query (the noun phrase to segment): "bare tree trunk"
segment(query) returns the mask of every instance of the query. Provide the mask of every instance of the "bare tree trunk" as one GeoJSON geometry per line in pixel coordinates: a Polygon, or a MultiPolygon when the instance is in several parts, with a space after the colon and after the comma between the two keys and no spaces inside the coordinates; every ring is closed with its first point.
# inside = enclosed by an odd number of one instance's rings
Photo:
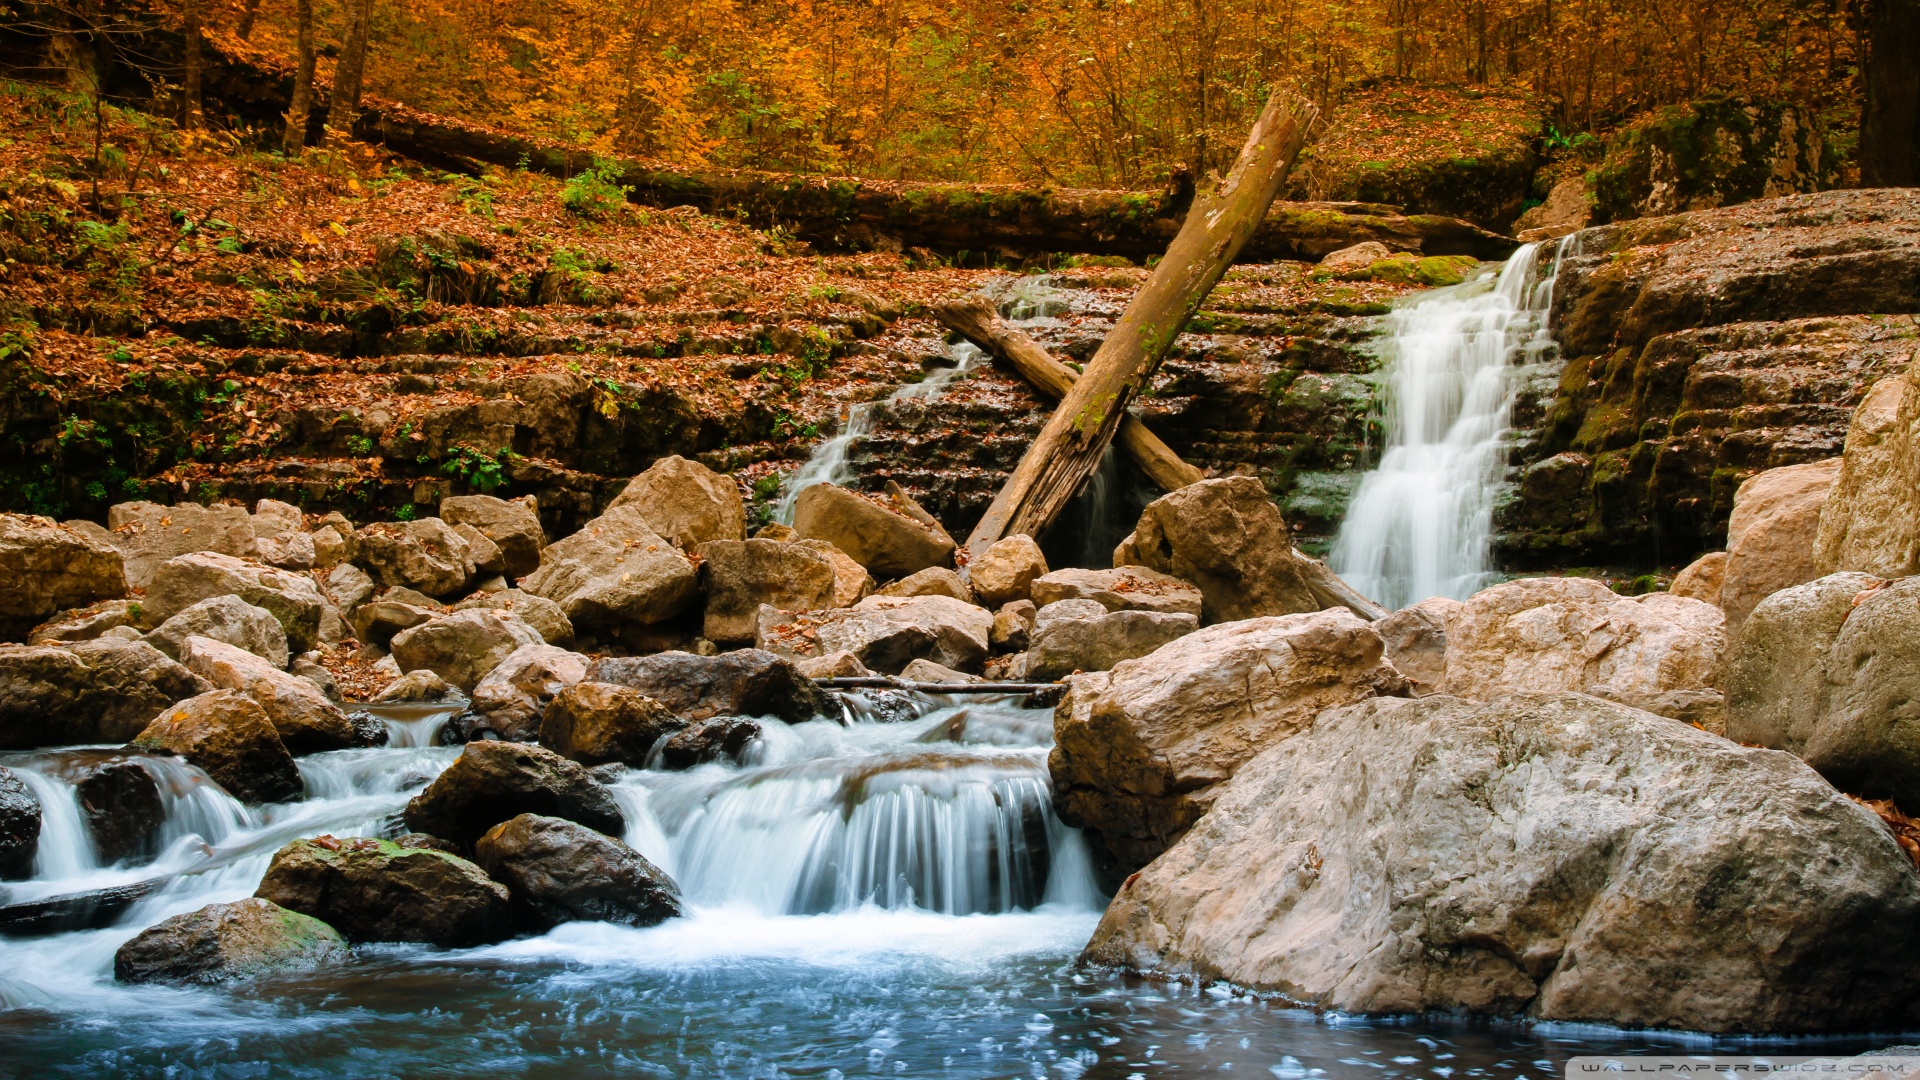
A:
{"type": "Polygon", "coordinates": [[[236,30],[236,34],[242,41],[249,40],[256,21],[260,5],[260,0],[246,0],[240,21],[236,30]]]}
{"type": "Polygon", "coordinates": [[[1873,0],[1868,17],[1866,58],[1861,70],[1864,94],[1859,151],[1862,184],[1869,187],[1920,186],[1920,0],[1873,0]]]}
{"type": "Polygon", "coordinates": [[[204,0],[186,0],[183,11],[183,65],[182,86],[183,94],[182,127],[192,130],[203,126],[202,103],[202,89],[204,61],[202,48],[201,9],[204,0]]]}
{"type": "Polygon", "coordinates": [[[1126,413],[1127,400],[1153,373],[1182,329],[1263,221],[1318,113],[1313,106],[1276,86],[1227,178],[1196,199],[1171,245],[1007,481],[967,542],[969,554],[976,557],[1002,537],[1019,533],[1040,537],[1093,472],[1126,413]]]}
{"type": "MultiPolygon", "coordinates": [[[[1009,364],[1040,393],[1057,401],[1066,395],[1079,377],[1075,371],[1015,327],[1000,318],[989,303],[976,297],[941,305],[935,312],[942,323],[1009,364]]],[[[1156,485],[1169,492],[1205,478],[1199,469],[1187,463],[1134,416],[1123,416],[1114,441],[1135,461],[1156,485]]]]}
{"type": "Polygon", "coordinates": [[[294,85],[283,140],[283,150],[290,157],[298,157],[304,148],[312,106],[312,93],[316,62],[312,0],[296,0],[297,35],[297,65],[294,85]]]}
{"type": "Polygon", "coordinates": [[[335,70],[326,125],[327,131],[326,142],[332,144],[335,140],[349,138],[358,113],[371,20],[372,0],[355,0],[351,8],[352,19],[345,45],[335,70]]]}

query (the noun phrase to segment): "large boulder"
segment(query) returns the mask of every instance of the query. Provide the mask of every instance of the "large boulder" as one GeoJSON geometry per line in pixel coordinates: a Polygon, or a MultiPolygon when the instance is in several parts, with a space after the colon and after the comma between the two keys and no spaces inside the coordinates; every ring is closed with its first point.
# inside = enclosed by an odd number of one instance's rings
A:
{"type": "Polygon", "coordinates": [[[584,681],[610,683],[634,689],[687,720],[700,720],[719,715],[771,716],[794,724],[829,714],[831,702],[790,660],[762,650],[744,649],[708,656],[672,651],[641,657],[609,657],[596,660],[588,670],[584,681]]]}
{"type": "Polygon", "coordinates": [[[468,544],[445,522],[433,516],[406,522],[379,522],[357,530],[355,560],[385,586],[413,588],[433,598],[445,597],[461,589],[471,580],[476,570],[468,544]]]}
{"type": "Polygon", "coordinates": [[[277,668],[255,654],[209,637],[187,637],[182,657],[184,665],[217,688],[243,693],[261,706],[289,752],[301,754],[347,748],[354,743],[354,730],[345,713],[335,706],[313,682],[277,668]]]}
{"type": "Polygon", "coordinates": [[[877,595],[891,597],[945,596],[971,604],[976,601],[972,590],[956,572],[945,567],[928,567],[891,583],[877,590],[877,595]]]}
{"type": "Polygon", "coordinates": [[[392,587],[378,597],[355,608],[350,614],[350,624],[353,637],[364,644],[389,649],[394,636],[432,621],[446,612],[445,608],[411,589],[392,587]]]}
{"type": "Polygon", "coordinates": [[[1101,864],[1119,878],[1145,865],[1180,837],[1212,804],[1221,785],[1252,756],[1304,729],[1321,710],[1384,693],[1403,693],[1406,680],[1384,659],[1384,643],[1369,624],[1342,610],[1223,623],[1182,637],[1148,657],[1119,663],[1109,672],[1075,676],[1055,713],[1055,747],[1048,758],[1058,814],[1069,824],[1088,830],[1101,864]]]}
{"type": "Polygon", "coordinates": [[[471,695],[480,681],[517,650],[530,646],[549,648],[539,634],[511,612],[471,608],[429,621],[394,634],[390,651],[402,672],[429,669],[452,685],[471,695]]]}
{"type": "Polygon", "coordinates": [[[1514,690],[1564,690],[1593,694],[1666,715],[1689,719],[1718,702],[1726,640],[1723,613],[1709,603],[1660,593],[1624,598],[1599,581],[1583,578],[1526,578],[1491,587],[1472,596],[1448,617],[1446,632],[1446,692],[1486,700],[1514,690]]]}
{"type": "Polygon", "coordinates": [[[1134,531],[1115,554],[1116,566],[1141,565],[1196,585],[1203,596],[1203,618],[1209,623],[1317,611],[1328,605],[1316,596],[1307,573],[1307,559],[1295,552],[1285,523],[1261,481],[1250,477],[1229,477],[1190,484],[1155,501],[1143,511],[1134,531]]]}
{"type": "Polygon", "coordinates": [[[742,540],[746,538],[744,502],[734,481],[695,462],[676,456],[662,457],[629,483],[606,509],[631,508],[657,534],[683,550],[692,551],[701,543],[717,540],[742,540]]]}
{"type": "Polygon", "coordinates": [[[1424,696],[1447,691],[1447,623],[1460,610],[1461,602],[1449,598],[1433,597],[1410,606],[1374,622],[1374,627],[1385,643],[1388,660],[1409,680],[1410,696],[1424,696]]]}
{"type": "Polygon", "coordinates": [[[106,526],[123,557],[127,585],[136,589],[149,587],[157,566],[178,556],[200,552],[211,552],[247,559],[257,555],[254,524],[244,507],[232,504],[203,505],[184,503],[168,506],[143,501],[110,506],[106,526]]]}
{"type": "Polygon", "coordinates": [[[42,821],[42,808],[36,795],[13,770],[0,766],[0,880],[16,880],[30,877],[33,871],[42,821]]]}
{"type": "Polygon", "coordinates": [[[131,751],[175,755],[198,767],[235,798],[254,803],[287,802],[300,796],[304,786],[297,766],[263,708],[249,696],[230,690],[216,690],[189,699],[159,715],[127,745],[131,751]]]}
{"type": "Polygon", "coordinates": [[[30,645],[64,645],[98,638],[121,627],[134,627],[136,634],[141,624],[142,608],[138,600],[121,598],[96,602],[86,607],[64,611],[36,627],[27,635],[26,643],[30,645]]]}
{"type": "Polygon", "coordinates": [[[831,607],[850,607],[874,591],[875,583],[873,576],[859,563],[835,546],[823,540],[788,538],[795,547],[815,552],[827,560],[834,569],[835,583],[831,607]]]}
{"type": "Polygon", "coordinates": [[[903,577],[929,567],[950,565],[956,545],[940,524],[901,491],[882,496],[868,496],[829,484],[816,484],[802,491],[795,500],[794,528],[800,537],[825,541],[837,547],[880,579],[903,577]]]}
{"type": "Polygon", "coordinates": [[[1577,694],[1517,693],[1484,705],[1450,697],[1362,703],[1321,713],[1310,728],[1246,763],[1184,840],[1120,888],[1086,950],[1086,959],[1165,975],[1217,979],[1339,1012],[1399,1014],[1435,1010],[1702,1031],[1764,1033],[1908,1029],[1920,1018],[1920,971],[1908,959],[1920,940],[1920,874],[1871,811],[1845,798],[1791,756],[1742,746],[1645,712],[1577,694]]]}
{"type": "Polygon", "coordinates": [[[624,842],[563,819],[523,813],[490,829],[475,845],[475,861],[496,880],[508,886],[516,906],[535,927],[544,928],[570,921],[601,921],[639,927],[651,926],[685,913],[679,890],[671,878],[624,842]]]}
{"type": "Polygon", "coordinates": [[[285,668],[289,661],[289,650],[284,629],[272,614],[235,596],[227,595],[201,600],[169,618],[145,637],[146,642],[173,659],[180,660],[189,637],[197,636],[223,642],[260,657],[276,668],[285,668]]]}
{"type": "Polygon", "coordinates": [[[83,819],[101,864],[146,861],[159,853],[158,844],[166,818],[166,808],[157,781],[137,756],[89,762],[67,776],[73,783],[83,819]]]}
{"type": "Polygon", "coordinates": [[[624,816],[606,789],[595,783],[582,765],[540,747],[511,742],[483,741],[468,743],[460,757],[405,806],[404,819],[409,829],[451,841],[464,851],[496,824],[525,812],[564,818],[614,836],[624,833],[624,816]]]}
{"type": "Polygon", "coordinates": [[[1667,591],[1673,595],[1699,600],[1718,606],[1721,600],[1727,565],[1727,552],[1717,551],[1704,554],[1684,568],[1675,576],[1667,591]]]}
{"type": "Polygon", "coordinates": [[[159,624],[203,600],[229,594],[270,613],[281,623],[290,651],[294,656],[312,649],[317,642],[322,611],[327,603],[311,576],[270,567],[225,554],[202,552],[178,556],[155,566],[143,607],[146,619],[159,624]]]}
{"type": "Polygon", "coordinates": [[[1032,681],[1052,681],[1077,672],[1107,671],[1122,661],[1143,657],[1169,643],[1198,629],[1199,621],[1195,614],[1134,610],[1109,611],[1101,606],[1097,612],[1048,617],[1048,608],[1041,608],[1031,634],[1025,678],[1032,681]]]}
{"type": "Polygon", "coordinates": [[[1862,596],[1886,584],[1881,578],[1845,571],[1779,591],[1761,601],[1747,617],[1729,652],[1726,675],[1727,737],[1733,741],[1803,754],[1816,726],[1821,719],[1828,699],[1827,664],[1834,643],[1862,596]]]}
{"type": "Polygon", "coordinates": [[[491,879],[475,864],[447,852],[374,839],[321,837],[292,841],[275,854],[255,894],[280,906],[322,920],[353,942],[417,942],[449,947],[468,947],[502,940],[512,933],[509,889],[491,879]]]}
{"type": "Polygon", "coordinates": [[[1813,555],[1822,510],[1843,459],[1834,459],[1767,470],[1750,477],[1737,488],[1728,529],[1727,556],[1717,605],[1725,612],[1728,632],[1734,634],[1755,605],[1776,591],[1809,581],[1819,576],[1813,555]]]}
{"type": "Polygon", "coordinates": [[[834,566],[825,556],[800,545],[765,539],[707,541],[698,546],[707,593],[703,627],[704,637],[719,643],[739,643],[753,640],[759,606],[764,603],[786,610],[807,611],[835,606],[836,576],[834,566]]]}
{"type": "Polygon", "coordinates": [[[637,689],[606,682],[578,682],[557,692],[541,714],[538,732],[541,745],[589,767],[617,762],[643,767],[654,744],[686,727],[688,722],[637,689]]]}
{"type": "Polygon", "coordinates": [[[1907,812],[1920,815],[1920,577],[1910,577],[1858,598],[1856,607],[1839,628],[1826,661],[1826,699],[1803,752],[1806,761],[1844,791],[1895,800],[1907,812]]]}
{"type": "Polygon", "coordinates": [[[1714,95],[1666,107],[1620,129],[1610,140],[1604,160],[1586,175],[1594,221],[1603,222],[1667,215],[1834,187],[1838,157],[1827,145],[1825,127],[1810,109],[1760,98],[1714,95]]]}
{"type": "Polygon", "coordinates": [[[513,651],[472,688],[471,711],[486,718],[488,726],[501,737],[518,741],[530,741],[540,728],[542,713],[554,696],[583,679],[591,661],[587,656],[545,644],[527,644],[513,651]]]}
{"type": "Polygon", "coordinates": [[[1068,568],[1045,574],[1032,581],[1030,591],[1032,602],[1039,607],[1067,599],[1093,599],[1110,611],[1135,610],[1202,615],[1203,597],[1200,590],[1187,582],[1144,566],[1119,566],[1108,570],[1068,568]]]}
{"type": "Polygon", "coordinates": [[[1881,379],[1872,386],[1853,413],[1845,441],[1840,471],[1822,511],[1813,553],[1814,566],[1821,575],[1852,570],[1890,579],[1920,572],[1920,365],[1909,364],[1903,372],[1881,379]]]}
{"type": "Polygon", "coordinates": [[[0,646],[0,749],[25,749],[50,746],[124,741],[139,733],[155,717],[178,701],[211,689],[211,685],[146,643],[103,638],[63,647],[0,646]]]}
{"type": "Polygon", "coordinates": [[[978,602],[986,607],[997,609],[1014,601],[1030,599],[1030,587],[1035,580],[1049,574],[1049,567],[1039,546],[1031,536],[1016,534],[998,540],[967,565],[967,580],[978,602]]]}
{"type": "Polygon", "coordinates": [[[809,659],[845,650],[874,672],[897,673],[914,659],[926,659],[957,670],[977,670],[988,654],[994,616],[986,610],[948,596],[888,597],[875,595],[865,598],[851,608],[807,613],[790,613],[763,606],[756,635],[756,648],[799,659],[809,659]]]}
{"type": "Polygon", "coordinates": [[[576,626],[605,626],[623,623],[655,624],[672,618],[685,610],[697,594],[698,576],[693,564],[673,544],[653,531],[638,507],[630,505],[609,510],[572,535],[551,544],[543,551],[540,568],[520,582],[523,590],[556,602],[576,626]]]}
{"type": "Polygon", "coordinates": [[[547,542],[533,499],[528,497],[511,501],[485,495],[452,496],[442,500],[439,509],[439,517],[453,526],[467,525],[473,527],[499,548],[503,573],[514,579],[530,574],[538,567],[541,553],[547,542]]]}
{"type": "Polygon", "coordinates": [[[340,933],[326,923],[256,896],[235,902],[213,904],[156,923],[122,945],[114,954],[114,976],[117,982],[222,985],[266,976],[304,973],[346,960],[350,952],[340,933]]]}
{"type": "Polygon", "coordinates": [[[660,745],[660,767],[670,770],[686,770],[708,762],[725,761],[742,762],[748,749],[762,735],[763,727],[759,721],[747,717],[731,716],[717,716],[693,723],[667,737],[660,745]]]}
{"type": "Polygon", "coordinates": [[[515,615],[541,635],[548,644],[569,649],[574,643],[574,629],[561,607],[551,600],[516,589],[506,589],[492,592],[481,592],[453,606],[456,611],[479,609],[504,611],[515,615]]]}
{"type": "Polygon", "coordinates": [[[110,544],[44,517],[8,513],[0,515],[0,576],[9,584],[0,591],[0,641],[20,641],[33,626],[65,609],[85,607],[101,600],[124,596],[128,588],[121,553],[110,544]]]}

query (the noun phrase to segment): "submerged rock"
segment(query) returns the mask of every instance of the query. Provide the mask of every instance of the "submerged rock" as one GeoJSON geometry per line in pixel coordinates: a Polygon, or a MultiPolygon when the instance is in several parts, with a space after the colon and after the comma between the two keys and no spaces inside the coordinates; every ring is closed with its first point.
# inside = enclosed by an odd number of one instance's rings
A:
{"type": "Polygon", "coordinates": [[[449,947],[468,947],[502,940],[513,932],[508,888],[492,880],[476,865],[451,853],[375,839],[321,837],[294,841],[276,852],[255,896],[327,923],[351,942],[416,942],[449,947]]]}
{"type": "Polygon", "coordinates": [[[746,750],[762,734],[762,724],[750,718],[735,716],[716,716],[690,725],[668,737],[660,746],[660,762],[662,767],[671,770],[683,770],[714,761],[741,761],[746,750]]]}
{"type": "Polygon", "coordinates": [[[772,716],[795,724],[826,713],[832,703],[790,660],[759,649],[740,649],[706,657],[684,652],[666,652],[644,657],[603,658],[592,663],[585,680],[611,683],[635,689],[683,718],[696,721],[719,715],[772,716]]]}
{"type": "Polygon", "coordinates": [[[127,745],[132,751],[175,755],[196,766],[237,799],[255,803],[285,802],[300,797],[304,787],[299,770],[264,709],[250,697],[232,690],[215,690],[189,699],[162,713],[127,745]]]}
{"type": "Polygon", "coordinates": [[[563,819],[523,813],[491,829],[475,844],[476,862],[510,890],[515,905],[533,926],[543,929],[568,921],[601,921],[639,927],[651,926],[685,913],[679,889],[670,877],[624,842],[563,819]]]}
{"type": "Polygon", "coordinates": [[[407,804],[403,815],[407,828],[450,840],[465,851],[492,826],[523,813],[562,817],[612,835],[624,833],[625,819],[607,790],[594,782],[581,765],[539,746],[499,741],[469,742],[459,758],[407,804]]]}
{"type": "Polygon", "coordinates": [[[1436,1010],[1717,1032],[1902,1031],[1920,1018],[1920,971],[1907,960],[1920,938],[1920,874],[1877,819],[1788,755],[1746,748],[1651,714],[1576,694],[1519,693],[1485,705],[1448,697],[1367,702],[1322,713],[1310,728],[1245,764],[1186,838],[1120,889],[1084,954],[1088,960],[1166,975],[1219,979],[1345,1013],[1414,1013],[1436,1010]]]}
{"type": "Polygon", "coordinates": [[[1112,671],[1072,677],[1068,693],[1055,710],[1055,747],[1048,758],[1058,814],[1064,822],[1088,830],[1098,858],[1116,880],[1152,861],[1208,810],[1222,785],[1248,758],[1306,728],[1321,710],[1382,694],[1405,693],[1405,680],[1384,658],[1384,643],[1371,626],[1344,610],[1224,623],[1186,635],[1146,658],[1119,663],[1112,671]]]}
{"type": "Polygon", "coordinates": [[[563,756],[589,766],[618,762],[642,767],[655,743],[684,729],[689,723],[637,689],[604,682],[579,682],[560,690],[546,706],[539,723],[539,743],[563,756]]]}
{"type": "Polygon", "coordinates": [[[16,880],[30,877],[37,852],[42,813],[38,799],[13,770],[0,766],[0,880],[16,880]]]}
{"type": "Polygon", "coordinates": [[[211,904],[193,912],[174,916],[144,930],[115,951],[114,976],[118,982],[219,985],[269,976],[307,972],[348,959],[349,951],[340,933],[323,921],[254,896],[233,903],[211,904]]]}

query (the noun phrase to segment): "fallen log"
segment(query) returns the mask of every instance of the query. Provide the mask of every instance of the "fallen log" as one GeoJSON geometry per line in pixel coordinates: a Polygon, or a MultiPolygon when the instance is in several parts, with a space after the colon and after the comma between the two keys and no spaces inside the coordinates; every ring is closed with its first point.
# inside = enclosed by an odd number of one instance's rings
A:
{"type": "Polygon", "coordinates": [[[817,686],[827,689],[887,689],[929,694],[990,695],[1008,694],[1027,694],[1025,703],[1035,707],[1052,706],[1063,696],[1067,687],[1061,683],[999,682],[947,683],[913,681],[887,676],[864,676],[860,677],[832,677],[813,680],[817,686]]]}
{"type": "Polygon", "coordinates": [[[1217,187],[1198,195],[1179,232],[1013,472],[967,540],[967,551],[975,558],[1004,536],[1022,533],[1040,538],[1093,472],[1120,425],[1132,393],[1150,377],[1188,321],[1260,226],[1318,114],[1313,106],[1276,86],[1231,171],[1217,187]]]}
{"type": "MultiPolygon", "coordinates": [[[[938,306],[935,313],[942,323],[1001,360],[1008,363],[1037,390],[1056,401],[1067,395],[1079,374],[998,315],[992,305],[980,297],[967,297],[938,306]]],[[[1163,490],[1170,492],[1204,478],[1202,471],[1184,461],[1137,418],[1129,415],[1123,417],[1114,441],[1139,465],[1144,473],[1163,490]]]]}
{"type": "Polygon", "coordinates": [[[97,929],[112,925],[135,903],[154,892],[164,882],[158,879],[51,897],[35,901],[0,906],[0,936],[38,936],[84,929],[97,929]]]}

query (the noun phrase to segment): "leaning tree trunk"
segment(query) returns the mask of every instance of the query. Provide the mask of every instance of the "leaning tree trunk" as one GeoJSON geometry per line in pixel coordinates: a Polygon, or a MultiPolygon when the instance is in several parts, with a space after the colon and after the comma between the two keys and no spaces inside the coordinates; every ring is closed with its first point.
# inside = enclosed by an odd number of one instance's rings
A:
{"type": "Polygon", "coordinates": [[[1040,537],[1097,467],[1125,414],[1129,398],[1153,373],[1182,329],[1264,220],[1317,114],[1313,106],[1276,86],[1232,170],[1217,187],[1197,197],[1171,245],[1007,481],[967,541],[968,554],[976,557],[1002,537],[1019,533],[1040,537]]]}
{"type": "Polygon", "coordinates": [[[297,37],[297,68],[283,139],[283,150],[289,157],[297,157],[303,151],[312,107],[312,91],[316,64],[312,0],[296,0],[297,37]]]}
{"type": "Polygon", "coordinates": [[[325,140],[328,144],[350,137],[358,114],[371,19],[371,0],[356,0],[351,5],[352,18],[347,39],[335,70],[326,125],[327,133],[325,140]]]}
{"type": "Polygon", "coordinates": [[[1858,157],[1862,184],[1869,187],[1920,186],[1920,0],[1873,0],[1868,17],[1865,61],[1862,66],[1863,104],[1858,157]]]}
{"type": "MultiPolygon", "coordinates": [[[[987,302],[975,296],[939,306],[935,312],[942,323],[1010,365],[1039,392],[1056,401],[1065,397],[1079,377],[1078,373],[1046,351],[1041,345],[1001,318],[987,302]]],[[[1183,460],[1136,418],[1130,415],[1122,417],[1115,441],[1156,485],[1169,492],[1203,479],[1203,472],[1183,460]]]]}
{"type": "Polygon", "coordinates": [[[202,49],[201,7],[205,0],[186,0],[183,10],[183,23],[182,126],[188,130],[202,127],[202,92],[204,57],[202,49]]]}
{"type": "Polygon", "coordinates": [[[245,0],[241,17],[236,30],[236,36],[243,41],[249,40],[256,21],[260,5],[260,0],[245,0]]]}

